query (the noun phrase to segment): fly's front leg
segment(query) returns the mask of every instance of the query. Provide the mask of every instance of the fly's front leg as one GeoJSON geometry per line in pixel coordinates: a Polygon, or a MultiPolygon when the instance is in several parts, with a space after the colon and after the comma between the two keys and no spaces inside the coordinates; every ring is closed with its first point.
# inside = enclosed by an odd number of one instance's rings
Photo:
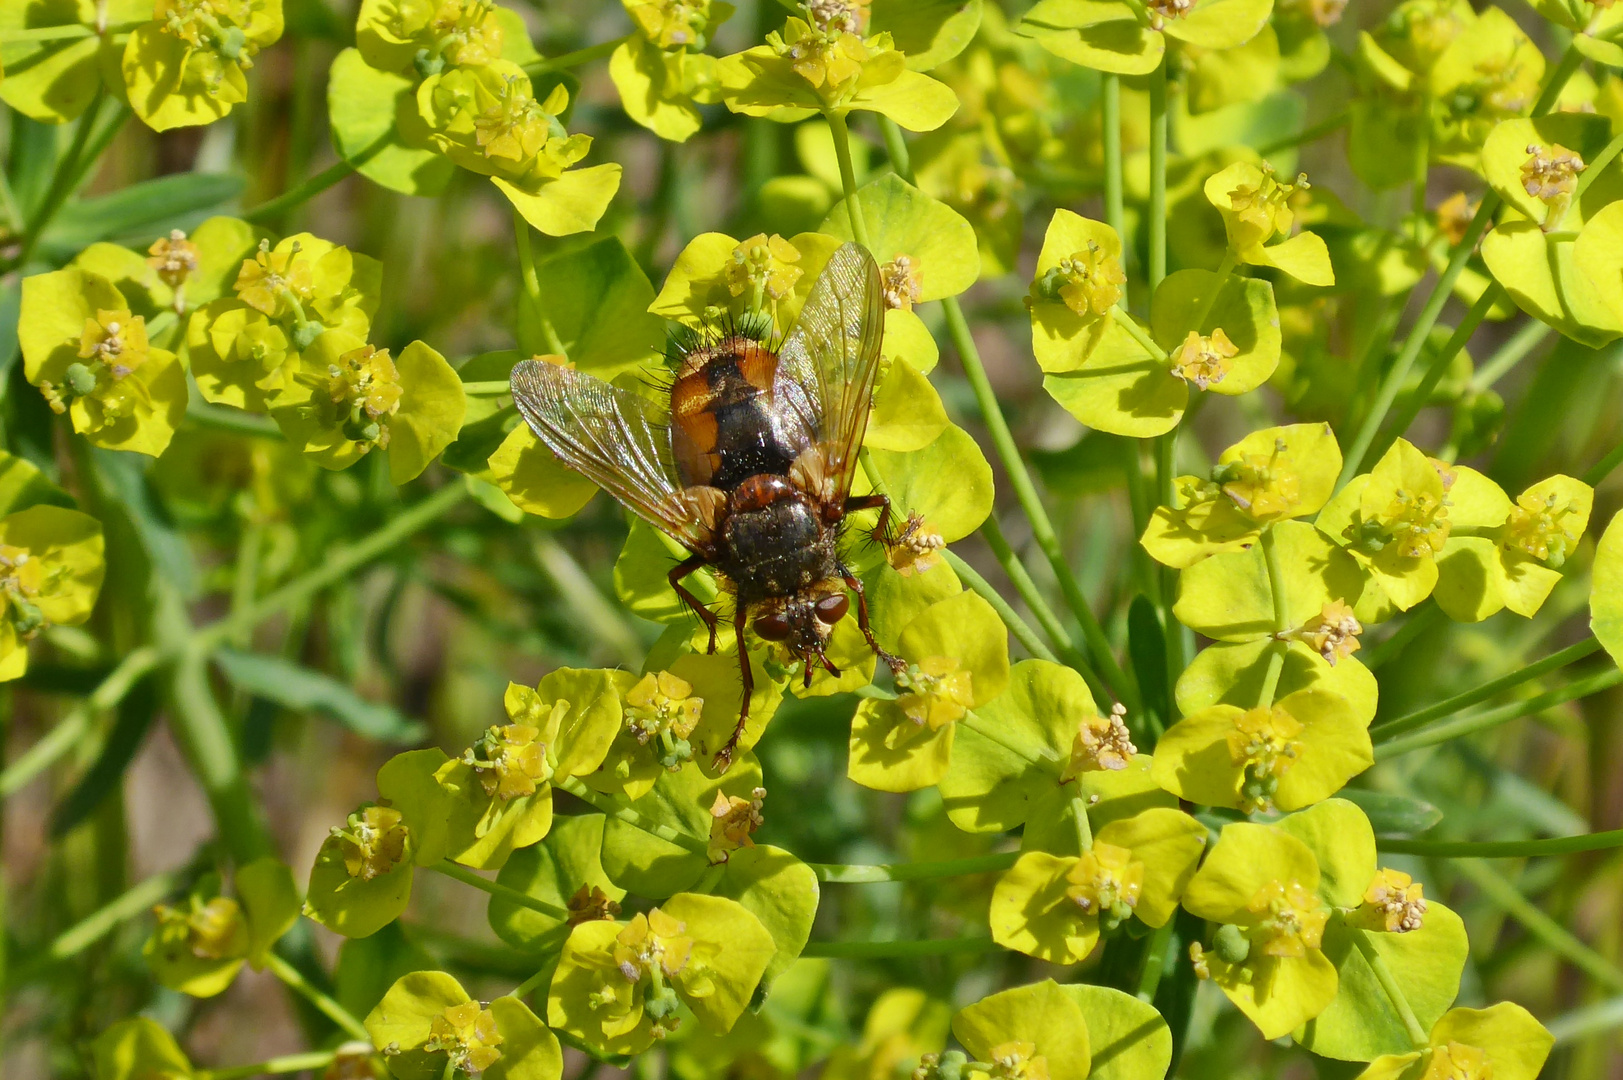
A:
{"type": "Polygon", "coordinates": [[[865,496],[847,497],[843,512],[848,515],[853,513],[876,508],[880,511],[876,526],[870,534],[870,538],[888,547],[894,543],[896,538],[892,536],[892,506],[887,495],[876,493],[865,496]]]}
{"type": "Polygon", "coordinates": [[[738,650],[742,695],[739,718],[735,730],[715,758],[715,767],[724,772],[731,766],[737,746],[746,726],[754,684],[752,670],[745,642],[745,634],[747,613],[741,605],[734,616],[735,634],[738,650]]]}
{"type": "Polygon", "coordinates": [[[858,626],[868,644],[875,654],[888,665],[894,674],[905,670],[906,664],[902,659],[890,653],[880,646],[872,632],[864,587],[861,581],[841,564],[839,569],[845,584],[856,594],[858,626]]]}
{"type": "Polygon", "coordinates": [[[703,555],[693,554],[670,571],[667,576],[669,584],[686,606],[692,610],[703,622],[708,630],[709,638],[707,654],[715,654],[717,647],[718,617],[703,605],[693,593],[680,583],[686,577],[708,565],[708,561],[703,555]]]}

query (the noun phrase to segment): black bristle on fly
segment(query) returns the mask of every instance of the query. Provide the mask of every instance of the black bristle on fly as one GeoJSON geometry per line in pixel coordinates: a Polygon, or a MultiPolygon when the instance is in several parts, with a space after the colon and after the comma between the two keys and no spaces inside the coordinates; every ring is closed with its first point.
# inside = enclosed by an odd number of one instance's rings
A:
{"type": "Polygon", "coordinates": [[[662,353],[665,364],[673,373],[679,371],[686,358],[694,352],[717,346],[728,339],[740,337],[756,342],[773,352],[777,352],[782,342],[775,335],[775,325],[772,317],[765,312],[746,312],[735,314],[730,312],[697,328],[677,323],[668,328],[666,346],[662,353]]]}

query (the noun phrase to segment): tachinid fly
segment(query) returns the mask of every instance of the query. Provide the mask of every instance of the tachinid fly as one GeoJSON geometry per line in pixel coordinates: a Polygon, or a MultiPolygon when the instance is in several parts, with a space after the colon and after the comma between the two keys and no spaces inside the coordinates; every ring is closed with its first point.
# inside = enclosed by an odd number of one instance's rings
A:
{"type": "Polygon", "coordinates": [[[709,650],[715,652],[718,618],[681,583],[686,576],[708,565],[734,596],[743,696],[737,727],[717,756],[718,767],[729,765],[745,726],[754,679],[743,636],[747,624],[764,640],[783,643],[804,665],[808,684],[815,664],[839,674],[824,652],[833,626],[850,610],[848,590],[856,593],[858,624],[870,647],[895,670],[901,664],[874,640],[860,581],[842,561],[839,542],[848,513],[879,508],[876,538],[890,541],[890,505],[884,495],[849,496],[870,411],[883,331],[881,282],[877,266],[865,249],[849,242],[837,250],[815,282],[796,324],[777,351],[751,337],[736,333],[694,347],[680,357],[668,401],[662,403],[565,367],[529,360],[514,366],[511,379],[514,402],[536,436],[560,459],[687,548],[691,554],[668,574],[673,589],[709,629],[709,650]]]}

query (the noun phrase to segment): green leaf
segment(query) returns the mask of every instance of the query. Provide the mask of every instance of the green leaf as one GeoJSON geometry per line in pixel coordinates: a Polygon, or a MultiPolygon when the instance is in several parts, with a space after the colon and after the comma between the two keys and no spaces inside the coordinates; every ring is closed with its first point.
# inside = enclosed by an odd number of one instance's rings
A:
{"type": "MultiPolygon", "coordinates": [[[[960,294],[976,282],[980,271],[979,251],[973,228],[962,216],[942,202],[927,195],[892,173],[887,173],[857,190],[856,198],[868,231],[870,251],[882,268],[904,256],[919,275],[920,301],[930,301],[960,294]]],[[[849,210],[843,198],[830,212],[819,230],[843,241],[852,240],[849,210]]]]}
{"type": "Polygon", "coordinates": [[[402,390],[398,410],[389,420],[390,438],[388,456],[391,482],[402,485],[417,477],[443,449],[456,439],[463,421],[465,406],[462,384],[456,373],[439,353],[421,341],[413,341],[404,348],[396,359],[402,390]]]}
{"type": "Polygon", "coordinates": [[[1591,611],[1591,627],[1596,637],[1619,666],[1623,668],[1623,513],[1618,513],[1609,523],[1596,548],[1592,574],[1591,611]]]}
{"type": "Polygon", "coordinates": [[[1338,969],[1338,995],[1325,1010],[1296,1033],[1297,1041],[1317,1054],[1345,1060],[1367,1061],[1379,1055],[1401,1053],[1412,1047],[1409,1035],[1353,936],[1362,933],[1387,965],[1423,1028],[1430,1029],[1454,1001],[1469,951],[1465,927],[1458,915],[1435,900],[1429,899],[1421,928],[1401,934],[1355,929],[1341,914],[1333,914],[1323,936],[1324,953],[1338,969]]]}
{"type": "Polygon", "coordinates": [[[92,1048],[97,1080],[145,1080],[149,1077],[191,1077],[193,1073],[190,1063],[172,1035],[155,1021],[143,1016],[117,1021],[95,1039],[92,1048]]]}
{"type": "Polygon", "coordinates": [[[1089,1028],[1080,1003],[1051,979],[995,993],[957,1012],[952,1023],[953,1033],[975,1060],[990,1061],[993,1049],[1014,1041],[1034,1044],[1033,1055],[1047,1058],[1050,1080],[1082,1080],[1089,1075],[1091,1061],[1089,1028]]]}
{"type": "MultiPolygon", "coordinates": [[[[1482,242],[1482,255],[1488,269],[1523,310],[1581,344],[1599,347],[1623,334],[1623,309],[1609,302],[1623,287],[1592,275],[1596,262],[1617,263],[1616,251],[1599,254],[1603,249],[1589,246],[1590,257],[1581,263],[1576,256],[1577,246],[1571,238],[1545,234],[1536,223],[1507,210],[1504,219],[1489,232],[1482,242]]],[[[1604,235],[1619,213],[1596,215],[1607,220],[1590,244],[1605,244],[1604,235]]]]}
{"type": "MultiPolygon", "coordinates": [[[[632,824],[610,817],[603,828],[602,865],[610,880],[638,896],[665,898],[692,886],[710,865],[705,853],[660,838],[632,824]]],[[[748,753],[741,755],[726,775],[718,780],[706,777],[692,761],[675,771],[663,773],[649,793],[636,801],[634,811],[647,825],[668,827],[698,842],[709,837],[711,826],[710,810],[718,793],[744,798],[763,781],[759,763],[748,753]]]]}
{"type": "Polygon", "coordinates": [[[619,239],[611,236],[539,263],[536,270],[544,314],[571,365],[606,380],[635,369],[661,354],[665,341],[665,321],[648,310],[656,298],[651,283],[619,239]]]}
{"type": "Polygon", "coordinates": [[[389,1071],[399,1080],[430,1080],[444,1072],[446,1052],[424,1050],[423,1045],[431,1040],[433,1022],[444,1015],[446,1010],[469,1002],[469,996],[455,978],[443,971],[419,971],[404,975],[390,988],[363,1021],[376,1048],[395,1046],[397,1052],[390,1056],[389,1071]]]}
{"type": "Polygon", "coordinates": [[[1279,318],[1271,284],[1259,279],[1231,275],[1212,298],[1212,290],[1220,284],[1215,272],[1193,269],[1170,274],[1156,291],[1151,304],[1151,330],[1156,341],[1170,352],[1176,351],[1192,331],[1206,337],[1221,329],[1238,350],[1221,379],[1211,382],[1210,391],[1231,396],[1247,392],[1267,381],[1277,367],[1281,345],[1279,318]]]}
{"type": "Polygon", "coordinates": [[[354,1016],[364,1016],[372,1011],[390,987],[401,977],[412,972],[433,969],[433,959],[409,939],[399,924],[392,922],[370,937],[345,939],[340,945],[334,972],[334,997],[354,1016]]]}
{"type": "MultiPolygon", "coordinates": [[[[1280,645],[1265,637],[1253,641],[1215,644],[1199,653],[1180,677],[1174,692],[1179,711],[1185,716],[1219,703],[1248,708],[1258,700],[1270,663],[1270,653],[1280,645]]],[[[1309,689],[1326,692],[1345,700],[1361,723],[1367,725],[1376,716],[1378,688],[1374,675],[1354,658],[1343,658],[1332,666],[1322,656],[1302,642],[1285,643],[1285,659],[1275,691],[1278,697],[1309,689]]]]}
{"type": "Polygon", "coordinates": [[[239,174],[190,172],[144,180],[108,194],[79,200],[63,207],[41,238],[40,245],[43,252],[66,257],[98,241],[114,240],[134,243],[144,247],[154,237],[176,228],[190,231],[212,213],[236,201],[245,189],[245,178],[239,174]]]}
{"type": "Polygon", "coordinates": [[[1374,832],[1368,820],[1356,805],[1344,799],[1328,799],[1313,808],[1286,816],[1277,823],[1277,827],[1301,840],[1313,852],[1320,871],[1319,895],[1330,904],[1344,908],[1357,907],[1376,872],[1376,852],[1374,832]]]}
{"type": "Polygon", "coordinates": [[[900,453],[922,450],[942,435],[951,425],[939,395],[926,377],[910,363],[893,363],[874,391],[872,416],[863,443],[869,450],[885,450],[900,453]]]}
{"type": "Polygon", "coordinates": [[[770,935],[776,949],[759,978],[762,994],[798,959],[808,940],[819,902],[819,887],[815,873],[790,852],[767,845],[740,848],[730,853],[724,873],[713,891],[715,895],[735,900],[758,919],[770,935]]]}
{"type": "Polygon", "coordinates": [[[981,23],[983,0],[872,0],[869,32],[889,32],[897,48],[906,54],[907,67],[915,71],[927,71],[959,55],[972,41],[981,23]]]}
{"type": "Polygon", "coordinates": [[[891,499],[893,515],[904,521],[910,512],[923,516],[925,527],[940,534],[950,544],[975,532],[991,513],[994,496],[992,470],[974,438],[958,426],[949,424],[936,439],[921,449],[905,453],[876,448],[868,455],[880,475],[874,479],[891,499]]]}
{"type": "Polygon", "coordinates": [[[1077,64],[1104,72],[1128,75],[1146,75],[1161,63],[1165,48],[1163,36],[1141,24],[1131,5],[1120,0],[1039,0],[1022,18],[1020,29],[1054,55],[1077,64]]]}
{"type": "Polygon", "coordinates": [[[453,163],[427,144],[427,130],[417,109],[414,83],[410,78],[370,66],[355,48],[342,50],[333,61],[328,80],[328,110],[332,142],[340,157],[353,164],[362,175],[388,189],[411,195],[432,196],[442,192],[454,171],[453,163]]]}
{"type": "Polygon", "coordinates": [[[363,938],[375,933],[402,914],[409,902],[414,868],[410,860],[404,860],[392,869],[369,880],[349,876],[340,839],[331,835],[323,841],[310,876],[304,913],[337,933],[350,938],[363,938]]]}
{"type": "Polygon", "coordinates": [[[257,970],[263,966],[265,954],[297,921],[301,907],[301,899],[288,866],[272,856],[266,856],[240,867],[234,877],[235,890],[245,910],[249,933],[249,962],[257,970]]]}
{"type": "Polygon", "coordinates": [[[32,464],[24,458],[0,451],[0,515],[6,515],[39,504],[45,504],[71,509],[77,506],[73,498],[51,481],[32,464]]]}
{"type": "Polygon", "coordinates": [[[408,719],[390,705],[370,702],[360,697],[355,690],[330,676],[277,656],[220,649],[212,657],[226,679],[241,690],[300,713],[314,712],[336,721],[358,734],[367,738],[398,745],[409,745],[421,742],[428,730],[421,721],[408,719]]]}
{"type": "MultiPolygon", "coordinates": [[[[579,888],[600,889],[614,902],[623,899],[626,893],[607,876],[602,867],[601,856],[605,818],[601,813],[556,817],[549,835],[539,844],[514,852],[497,876],[498,883],[516,889],[531,897],[563,909],[579,888]]],[[[492,896],[486,915],[493,930],[505,941],[519,949],[537,951],[558,947],[567,932],[567,923],[499,896],[492,896]]]]}
{"type": "Polygon", "coordinates": [[[1086,1020],[1091,1050],[1091,1066],[1087,1075],[1090,1080],[1133,1080],[1165,1076],[1172,1062],[1172,1033],[1153,1005],[1114,988],[1082,983],[1068,983],[1060,988],[1077,1004],[1086,1020]]]}

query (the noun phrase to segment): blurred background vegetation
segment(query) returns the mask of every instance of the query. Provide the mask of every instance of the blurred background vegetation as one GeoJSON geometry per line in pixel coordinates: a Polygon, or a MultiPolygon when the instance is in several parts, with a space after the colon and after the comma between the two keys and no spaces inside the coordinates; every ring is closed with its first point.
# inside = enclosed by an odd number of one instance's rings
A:
{"type": "MultiPolygon", "coordinates": [[[[508,521],[471,502],[237,644],[285,657],[354,691],[319,708],[289,709],[236,680],[228,714],[283,857],[302,874],[331,825],[372,794],[376,766],[404,745],[434,744],[456,753],[500,715],[502,688],[564,665],[635,665],[660,628],[620,612],[611,577],[626,521],[606,497],[570,522],[508,521]]],[[[327,1023],[267,975],[244,974],[225,996],[201,1002],[154,986],[141,957],[142,919],[63,963],[43,954],[58,935],[150,875],[208,861],[209,807],[164,723],[157,688],[144,684],[88,729],[57,766],[4,793],[5,1012],[1,1063],[10,1077],[84,1076],[87,1041],[114,1020],[142,1009],[181,1030],[199,1060],[258,1060],[302,1046],[327,1023]]],[[[1098,75],[1051,59],[985,46],[1000,20],[989,19],[981,42],[936,74],[960,88],[964,106],[948,128],[915,144],[922,184],[972,218],[1010,262],[966,297],[966,308],[1006,414],[1039,474],[1084,587],[1122,636],[1134,551],[1120,439],[1083,430],[1042,391],[1023,304],[1042,231],[1056,205],[1100,217],[1098,75]]],[[[186,426],[144,483],[135,466],[108,466],[146,542],[204,619],[219,615],[374,530],[402,500],[374,456],[346,473],[324,473],[281,442],[196,422],[186,426]]],[[[42,258],[65,260],[94,238],[144,244],[160,231],[262,204],[336,161],[325,125],[326,69],[353,34],[351,3],[288,0],[288,34],[256,59],[247,102],[218,124],[160,134],[126,123],[40,247],[42,258]]],[[[570,128],[596,137],[595,160],[625,163],[626,185],[599,229],[620,236],[656,286],[682,244],[702,231],[793,233],[818,222],[839,191],[827,134],[707,109],[704,130],[684,145],[663,142],[627,120],[602,63],[585,66],[570,128]]],[[[414,200],[353,177],[266,224],[284,233],[304,229],[383,260],[385,285],[374,340],[428,340],[453,361],[512,345],[519,281],[508,207],[485,180],[460,170],[442,198],[414,200]]],[[[1357,783],[1424,799],[1460,840],[1560,835],[1623,827],[1623,692],[1615,690],[1379,767],[1357,783]]],[[[1623,439],[1623,348],[1585,349],[1514,317],[1478,334],[1477,365],[1435,392],[1468,408],[1424,411],[1410,438],[1431,452],[1450,444],[1511,492],[1550,472],[1579,473],[1623,439]],[[1481,363],[1507,343],[1527,357],[1488,391],[1481,363]]],[[[1474,950],[1460,1004],[1513,998],[1546,1020],[1623,992],[1623,852],[1495,865],[1547,919],[1512,912],[1465,867],[1394,860],[1466,917],[1474,950]]],[[[998,841],[954,830],[933,790],[900,797],[862,789],[844,779],[850,697],[786,701],[759,750],[771,791],[762,839],[813,861],[865,863],[978,854],[998,841]]],[[[1281,288],[1288,357],[1270,389],[1197,416],[1183,447],[1191,462],[1278,418],[1340,420],[1358,395],[1357,355],[1383,364],[1394,311],[1364,311],[1336,296],[1304,304],[1281,288]]],[[[1532,621],[1502,615],[1475,626],[1411,618],[1398,643],[1366,645],[1381,682],[1381,716],[1398,716],[1579,638],[1587,620],[1584,584],[1569,581],[1532,621]]],[[[888,985],[915,985],[963,1001],[1050,973],[1018,953],[889,961],[812,961],[768,1017],[812,1047],[855,1042],[869,1002],[888,985]]],[[[506,991],[532,968],[490,932],[479,894],[424,874],[402,927],[356,943],[338,998],[363,1002],[386,965],[431,956],[483,997],[506,991]]],[[[88,628],[54,631],[23,679],[0,687],[6,761],[30,749],[135,640],[144,595],[110,587],[88,628]]],[[[1384,18],[1387,0],[1356,0],[1329,31],[1337,56],[1319,77],[1192,120],[1175,104],[1174,146],[1192,156],[1233,141],[1258,147],[1343,112],[1357,31],[1384,18]]],[[[819,932],[880,937],[947,936],[979,930],[992,880],[972,877],[941,882],[825,887],[819,932]]],[[[1349,1077],[1359,1070],[1260,1041],[1209,985],[1198,996],[1182,1077],[1349,1077]]],[[[15,273],[0,312],[0,418],[9,446],[39,462],[59,462],[61,432],[17,364],[15,273]]],[[[539,50],[550,56],[622,36],[630,25],[621,4],[601,0],[519,3],[539,50]]],[[[1272,155],[1283,173],[1301,168],[1369,221],[1398,225],[1408,196],[1370,192],[1351,174],[1341,133],[1272,155]]],[[[1174,176],[1171,268],[1202,264],[1221,223],[1197,192],[1198,168],[1174,176]]],[[[1589,1080],[1623,1077],[1617,1028],[1562,1043],[1544,1075],[1589,1080]]],[[[2,125],[14,198],[33,199],[49,179],[18,150],[66,137],[11,112],[2,125]]],[[[1124,81],[1129,220],[1146,184],[1147,95],[1124,81]]],[[[742,50],[783,19],[776,3],[744,1],[714,51],[742,50]]],[[[956,422],[981,435],[969,390],[948,349],[934,379],[956,422]]],[[[305,920],[288,940],[309,970],[330,969],[339,940],[305,920]]],[[[734,1076],[779,1076],[757,1039],[738,1038],[734,1076]]],[[[144,580],[135,551],[109,533],[109,582],[144,580]]],[[[1429,205],[1481,185],[1469,172],[1433,169],[1429,205]]],[[[1007,584],[978,538],[960,552],[992,581],[1007,584]]],[[[1555,56],[1547,25],[1514,2],[1505,7],[1555,56]]],[[[1623,505],[1616,476],[1597,493],[1597,523],[1623,505]]],[[[875,127],[853,123],[875,169],[885,160],[875,127]]],[[[1603,84],[1595,105],[1623,123],[1623,94],[1603,84]]],[[[681,1076],[714,1075],[676,1052],[667,1065],[681,1076]]],[[[1014,512],[1003,523],[1017,552],[1031,541],[1014,512]]],[[[437,465],[417,488],[456,480],[437,465]]],[[[542,259],[571,242],[543,240],[542,259]]],[[[1045,590],[1043,559],[1026,560],[1045,590]]]]}

